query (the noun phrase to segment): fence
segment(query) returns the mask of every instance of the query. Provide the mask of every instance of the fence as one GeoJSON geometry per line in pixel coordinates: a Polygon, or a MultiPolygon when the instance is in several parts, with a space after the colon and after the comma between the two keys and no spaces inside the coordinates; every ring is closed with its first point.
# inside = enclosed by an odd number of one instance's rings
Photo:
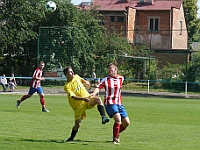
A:
{"type": "MultiPolygon", "coordinates": [[[[186,98],[188,95],[189,94],[198,94],[200,90],[200,82],[186,82],[188,81],[182,82],[177,82],[179,81],[174,82],[165,80],[145,80],[129,79],[125,79],[124,84],[122,90],[125,90],[133,92],[139,92],[146,93],[148,94],[152,92],[161,93],[165,92],[165,93],[169,92],[171,93],[184,94],[186,98]]],[[[54,78],[48,77],[42,82],[42,86],[45,87],[51,87],[64,86],[65,83],[67,78],[59,77],[54,78]]],[[[18,86],[26,86],[28,87],[30,85],[32,77],[15,77],[17,82],[18,86]]],[[[93,80],[94,78],[83,78],[89,81],[93,80]]],[[[101,78],[95,78],[96,81],[97,81],[101,78]]],[[[8,78],[10,77],[5,77],[8,78]]]]}

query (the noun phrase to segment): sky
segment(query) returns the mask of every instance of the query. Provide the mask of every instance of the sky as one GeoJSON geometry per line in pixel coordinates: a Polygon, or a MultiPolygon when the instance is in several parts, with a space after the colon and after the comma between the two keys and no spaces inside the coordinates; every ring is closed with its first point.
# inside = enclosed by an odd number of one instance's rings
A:
{"type": "MultiPolygon", "coordinates": [[[[82,2],[90,2],[92,0],[71,0],[71,2],[75,5],[77,5],[81,3],[82,2]]],[[[197,17],[200,18],[200,0],[198,0],[197,4],[199,8],[197,17]]]]}
{"type": "MultiPolygon", "coordinates": [[[[91,0],[71,0],[71,2],[75,5],[77,5],[81,3],[82,2],[91,2],[91,0]]],[[[199,1],[200,1],[200,0],[199,0],[199,1]]]]}

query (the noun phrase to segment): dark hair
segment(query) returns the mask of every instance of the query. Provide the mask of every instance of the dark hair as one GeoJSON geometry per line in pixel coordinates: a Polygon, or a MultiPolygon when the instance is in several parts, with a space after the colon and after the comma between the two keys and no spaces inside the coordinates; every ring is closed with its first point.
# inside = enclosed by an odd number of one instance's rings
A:
{"type": "Polygon", "coordinates": [[[64,74],[66,74],[70,68],[71,69],[73,68],[71,66],[67,66],[63,71],[64,74]]]}

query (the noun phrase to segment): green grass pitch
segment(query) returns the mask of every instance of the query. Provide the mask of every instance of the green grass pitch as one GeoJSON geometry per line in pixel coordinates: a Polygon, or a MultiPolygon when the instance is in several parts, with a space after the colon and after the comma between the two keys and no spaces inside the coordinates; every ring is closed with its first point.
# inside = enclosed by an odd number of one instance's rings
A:
{"type": "Polygon", "coordinates": [[[41,112],[41,108],[38,95],[35,95],[26,101],[22,103],[20,109],[16,109],[16,100],[20,98],[22,95],[0,94],[0,150],[51,150],[76,150],[80,149],[85,150],[129,150],[194,150],[199,149],[200,145],[200,100],[184,99],[147,98],[135,97],[123,97],[123,103],[129,115],[131,123],[127,130],[120,134],[120,145],[115,145],[111,142],[112,138],[112,133],[113,119],[108,124],[102,125],[100,116],[96,108],[87,111],[87,117],[83,121],[74,142],[70,143],[63,143],[63,140],[69,136],[74,122],[73,112],[68,104],[66,96],[62,95],[46,95],[45,98],[47,104],[47,108],[52,112],[46,113],[41,112]]]}

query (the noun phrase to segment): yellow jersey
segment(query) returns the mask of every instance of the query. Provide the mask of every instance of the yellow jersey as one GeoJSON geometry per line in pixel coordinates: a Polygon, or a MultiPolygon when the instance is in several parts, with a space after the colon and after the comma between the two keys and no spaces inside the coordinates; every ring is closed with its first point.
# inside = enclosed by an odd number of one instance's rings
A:
{"type": "Polygon", "coordinates": [[[85,101],[81,100],[76,100],[72,98],[72,96],[87,97],[89,97],[89,94],[85,87],[84,87],[82,78],[78,75],[74,75],[74,77],[71,81],[67,81],[65,84],[64,89],[68,95],[68,101],[70,105],[74,110],[85,103],[85,101]]]}

